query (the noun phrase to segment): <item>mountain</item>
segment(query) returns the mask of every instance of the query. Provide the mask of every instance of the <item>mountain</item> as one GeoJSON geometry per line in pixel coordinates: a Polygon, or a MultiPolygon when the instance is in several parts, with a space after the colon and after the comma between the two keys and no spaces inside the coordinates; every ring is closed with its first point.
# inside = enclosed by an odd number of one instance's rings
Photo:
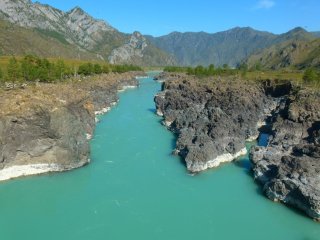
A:
{"type": "Polygon", "coordinates": [[[180,65],[206,65],[213,64],[221,66],[226,63],[231,66],[235,66],[244,59],[248,57],[255,52],[269,47],[276,44],[292,39],[311,39],[315,37],[312,34],[307,32],[301,28],[297,28],[285,34],[277,35],[267,32],[258,31],[248,27],[242,28],[237,27],[227,31],[211,34],[203,32],[194,33],[190,32],[185,33],[175,32],[165,36],[158,37],[146,36],[154,45],[167,52],[175,56],[180,65]]]}
{"type": "Polygon", "coordinates": [[[57,58],[61,57],[71,59],[97,60],[100,59],[96,54],[86,51],[82,49],[75,45],[69,43],[63,38],[55,32],[41,31],[38,29],[32,29],[20,27],[16,25],[6,21],[0,20],[0,55],[7,55],[5,56],[13,55],[20,56],[28,54],[37,55],[43,57],[53,57],[57,58]]]}
{"type": "MultiPolygon", "coordinates": [[[[21,41],[26,42],[30,38],[35,38],[27,33],[31,31],[37,36],[34,37],[44,40],[43,36],[49,38],[48,47],[52,41],[57,41],[64,45],[59,47],[68,49],[67,53],[72,51],[72,55],[78,56],[78,52],[83,53],[81,58],[86,59],[88,55],[90,60],[93,55],[95,59],[106,60],[110,57],[113,50],[127,44],[134,35],[125,34],[120,32],[105,21],[95,19],[80,8],[76,7],[69,11],[65,12],[47,5],[36,2],[34,3],[29,0],[0,0],[0,19],[11,23],[14,28],[20,27],[19,30],[26,33],[25,37],[21,36],[21,41]]],[[[172,57],[147,42],[140,54],[133,55],[128,58],[128,62],[125,61],[121,63],[129,63],[138,62],[144,65],[152,64],[155,65],[165,65],[173,63],[172,57]],[[150,56],[159,54],[162,55],[158,58],[159,62],[155,61],[150,62],[150,56]]],[[[50,55],[46,48],[30,44],[26,52],[43,52],[43,55],[50,55]]],[[[8,34],[7,38],[13,40],[14,36],[2,29],[2,31],[8,34]]],[[[132,53],[139,49],[139,46],[131,46],[132,53]]],[[[11,50],[13,54],[21,54],[21,52],[16,53],[14,48],[11,50]]],[[[0,43],[0,47],[4,49],[4,44],[0,43]]],[[[61,57],[66,57],[62,50],[61,57]]],[[[19,41],[16,38],[15,42],[19,41]]]]}
{"type": "Polygon", "coordinates": [[[165,53],[151,45],[148,41],[142,34],[138,32],[134,32],[129,41],[117,48],[112,51],[109,57],[109,62],[113,64],[116,63],[122,63],[131,62],[137,65],[144,64],[141,61],[145,52],[145,58],[150,65],[154,65],[154,63],[158,62],[162,62],[166,61],[168,65],[172,65],[176,63],[174,57],[170,57],[165,53]]]}
{"type": "Polygon", "coordinates": [[[313,35],[317,37],[320,37],[320,31],[316,32],[312,32],[313,35]]]}
{"type": "Polygon", "coordinates": [[[75,58],[85,60],[107,60],[115,64],[132,64],[160,66],[169,65],[206,65],[213,64],[220,66],[226,63],[231,66],[235,66],[253,54],[258,54],[271,47],[289,41],[309,41],[316,38],[317,33],[309,33],[301,28],[296,28],[284,34],[278,35],[267,32],[258,31],[248,27],[244,28],[235,28],[225,31],[212,34],[201,32],[196,33],[190,32],[184,33],[176,32],[160,37],[144,36],[140,33],[126,34],[122,33],[105,21],[94,18],[80,8],[76,7],[67,12],[62,11],[48,5],[37,2],[34,3],[30,0],[0,0],[0,25],[3,26],[0,31],[0,55],[12,55],[35,54],[48,57],[75,58]]]}
{"type": "Polygon", "coordinates": [[[249,57],[246,62],[250,68],[258,64],[263,68],[268,69],[276,70],[281,68],[285,68],[292,67],[299,69],[304,69],[309,67],[313,67],[320,68],[320,38],[313,40],[291,40],[278,44],[274,45],[267,49],[259,53],[253,55],[249,57]]]}

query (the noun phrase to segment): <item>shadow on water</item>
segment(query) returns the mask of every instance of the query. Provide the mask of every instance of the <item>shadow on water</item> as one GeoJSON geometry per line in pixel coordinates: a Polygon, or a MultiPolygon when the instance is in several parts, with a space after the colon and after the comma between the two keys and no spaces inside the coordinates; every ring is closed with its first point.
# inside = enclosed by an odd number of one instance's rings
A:
{"type": "MultiPolygon", "coordinates": [[[[250,158],[249,154],[245,155],[247,156],[241,157],[235,161],[234,160],[234,164],[238,167],[242,168],[247,173],[251,176],[253,176],[252,171],[252,163],[250,162],[250,158]]],[[[269,134],[265,133],[261,133],[259,136],[257,143],[253,142],[247,143],[247,149],[249,153],[250,151],[250,149],[255,146],[257,145],[258,146],[266,147],[268,144],[269,138],[269,134]]]]}
{"type": "Polygon", "coordinates": [[[156,114],[156,112],[157,112],[155,108],[149,108],[148,111],[152,113],[156,114]]]}
{"type": "MultiPolygon", "coordinates": [[[[243,169],[245,173],[246,174],[252,178],[253,181],[254,179],[254,176],[252,168],[253,167],[251,161],[250,163],[249,155],[245,155],[247,156],[242,157],[237,160],[233,161],[234,165],[238,167],[243,169]]],[[[257,144],[252,143],[247,145],[248,150],[250,151],[251,147],[257,146],[266,147],[268,146],[269,139],[271,135],[265,132],[262,132],[259,136],[257,143],[257,144]]],[[[306,216],[306,215],[303,211],[292,206],[281,203],[277,203],[285,207],[289,210],[300,216],[305,218],[311,221],[313,221],[313,220],[306,216]]],[[[255,181],[256,188],[255,190],[258,195],[269,201],[271,201],[272,200],[268,199],[263,190],[263,187],[259,182],[255,181]]]]}
{"type": "MultiPolygon", "coordinates": [[[[259,138],[258,136],[257,142],[250,142],[246,144],[247,150],[248,150],[248,154],[245,156],[241,157],[233,162],[235,166],[236,166],[242,169],[245,174],[254,180],[253,166],[250,160],[250,156],[249,153],[251,148],[255,146],[267,146],[269,138],[269,134],[265,133],[260,133],[259,138]]],[[[260,184],[259,183],[255,181],[256,185],[256,193],[261,196],[265,197],[265,195],[260,184]]]]}
{"type": "Polygon", "coordinates": [[[252,165],[250,161],[248,156],[246,156],[241,158],[240,158],[234,161],[233,160],[234,165],[238,167],[243,169],[244,171],[245,172],[249,174],[251,177],[252,175],[251,173],[252,169],[252,165]]]}

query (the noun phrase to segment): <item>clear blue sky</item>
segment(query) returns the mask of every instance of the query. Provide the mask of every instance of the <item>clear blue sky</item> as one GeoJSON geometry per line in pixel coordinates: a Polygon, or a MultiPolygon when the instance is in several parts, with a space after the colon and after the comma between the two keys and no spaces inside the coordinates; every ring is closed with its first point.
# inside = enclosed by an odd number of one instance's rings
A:
{"type": "Polygon", "coordinates": [[[105,20],[114,27],[123,32],[130,33],[136,30],[140,31],[144,34],[150,34],[156,36],[163,35],[173,31],[204,31],[212,33],[229,29],[238,26],[242,27],[249,26],[258,30],[262,30],[277,33],[283,33],[295,27],[300,26],[305,28],[309,31],[320,31],[320,0],[221,0],[217,1],[213,0],[94,0],[90,1],[86,0],[39,0],[39,2],[49,4],[57,8],[67,11],[75,6],[79,6],[91,15],[97,18],[105,20]]]}

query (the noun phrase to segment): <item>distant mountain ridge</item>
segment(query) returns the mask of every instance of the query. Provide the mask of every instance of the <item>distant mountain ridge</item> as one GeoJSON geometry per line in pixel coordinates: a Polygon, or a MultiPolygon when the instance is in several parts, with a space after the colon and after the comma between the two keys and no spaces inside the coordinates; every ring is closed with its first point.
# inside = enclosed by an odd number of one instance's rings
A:
{"type": "Polygon", "coordinates": [[[316,32],[312,32],[313,35],[317,37],[320,37],[320,31],[316,32]]]}
{"type": "MultiPolygon", "coordinates": [[[[120,32],[105,21],[95,19],[80,8],[76,7],[69,11],[65,12],[45,4],[37,2],[34,3],[29,0],[0,0],[0,19],[10,22],[15,25],[22,27],[25,33],[32,29],[37,30],[38,33],[32,32],[36,35],[38,34],[47,36],[54,40],[58,40],[70,50],[75,52],[70,55],[77,55],[76,52],[82,52],[81,56],[93,55],[98,60],[107,60],[110,56],[113,50],[127,44],[130,40],[132,35],[125,34],[120,32]]],[[[138,62],[142,65],[169,65],[174,63],[173,57],[156,48],[146,41],[146,45],[143,50],[138,48],[141,46],[135,46],[137,49],[131,49],[130,53],[135,53],[140,50],[140,54],[134,54],[128,58],[118,57],[119,63],[131,63],[138,62]],[[161,56],[151,60],[148,54],[155,55],[160,54],[161,56]]],[[[30,44],[30,49],[26,49],[26,52],[44,52],[44,55],[48,55],[46,49],[38,47],[30,44]]],[[[3,53],[6,53],[4,45],[0,40],[0,47],[3,53]]],[[[20,36],[22,41],[27,41],[27,36],[20,36]]],[[[64,57],[63,51],[60,56],[64,57]]],[[[31,39],[36,36],[29,36],[31,39]]],[[[10,38],[10,35],[6,37],[10,38]]]]}
{"type": "Polygon", "coordinates": [[[258,31],[249,27],[242,28],[238,27],[225,31],[211,34],[203,32],[189,32],[183,33],[175,32],[160,37],[144,36],[138,32],[131,34],[122,33],[105,21],[94,18],[80,8],[76,7],[67,12],[62,11],[48,5],[37,2],[34,3],[30,0],[0,0],[0,25],[4,27],[0,29],[0,55],[13,55],[34,54],[47,57],[75,58],[85,60],[102,60],[117,64],[133,64],[155,66],[180,65],[189,66],[214,64],[219,67],[225,64],[234,67],[252,55],[256,55],[273,46],[290,41],[310,41],[317,38],[319,32],[310,33],[301,28],[296,28],[286,33],[278,35],[268,32],[258,31]]]}
{"type": "Polygon", "coordinates": [[[214,64],[218,66],[225,64],[232,66],[235,66],[243,60],[252,54],[276,44],[292,39],[307,40],[315,38],[312,34],[301,28],[295,28],[287,33],[278,35],[267,32],[258,31],[248,27],[243,28],[237,27],[232,29],[225,31],[212,34],[201,32],[196,33],[192,32],[182,33],[178,32],[174,32],[164,36],[156,37],[148,36],[147,38],[157,47],[174,55],[180,65],[205,65],[214,64]]]}

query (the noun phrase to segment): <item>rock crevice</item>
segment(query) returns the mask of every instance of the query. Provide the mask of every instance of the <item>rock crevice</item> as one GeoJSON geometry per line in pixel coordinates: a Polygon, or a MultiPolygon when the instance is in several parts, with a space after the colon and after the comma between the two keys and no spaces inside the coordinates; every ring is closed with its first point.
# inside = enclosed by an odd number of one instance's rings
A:
{"type": "Polygon", "coordinates": [[[320,93],[307,90],[298,90],[300,91],[288,93],[280,105],[278,110],[274,115],[270,123],[270,138],[266,147],[255,147],[251,149],[250,158],[253,164],[254,177],[261,185],[267,197],[274,201],[279,201],[302,210],[312,218],[319,220],[320,216],[320,153],[319,136],[320,104],[319,106],[320,93]]]}

